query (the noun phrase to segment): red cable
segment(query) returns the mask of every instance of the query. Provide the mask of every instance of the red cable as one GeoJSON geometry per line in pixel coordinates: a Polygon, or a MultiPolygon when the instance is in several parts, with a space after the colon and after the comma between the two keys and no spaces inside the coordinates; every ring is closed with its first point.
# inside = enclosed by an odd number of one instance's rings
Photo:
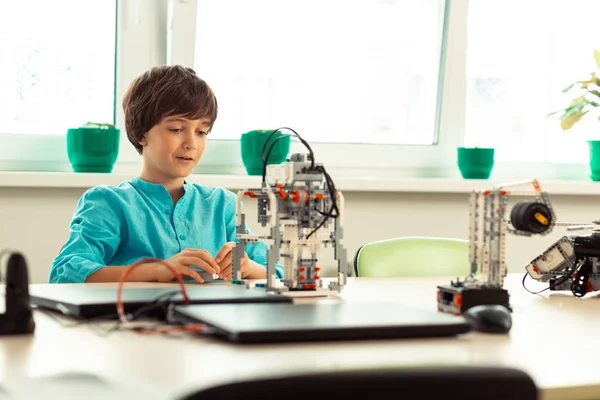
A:
{"type": "MultiPolygon", "coordinates": [[[[189,304],[189,298],[181,275],[175,268],[165,261],[157,258],[145,258],[136,262],[127,268],[123,273],[119,282],[117,294],[117,299],[116,306],[120,322],[124,324],[128,323],[129,321],[126,316],[122,299],[122,291],[124,283],[131,272],[141,265],[151,263],[158,263],[168,268],[174,275],[178,282],[182,292],[183,298],[183,304],[189,304]]],[[[180,327],[164,328],[133,328],[134,331],[141,333],[159,333],[182,332],[196,332],[206,329],[205,325],[199,324],[201,325],[189,325],[180,327]]]]}

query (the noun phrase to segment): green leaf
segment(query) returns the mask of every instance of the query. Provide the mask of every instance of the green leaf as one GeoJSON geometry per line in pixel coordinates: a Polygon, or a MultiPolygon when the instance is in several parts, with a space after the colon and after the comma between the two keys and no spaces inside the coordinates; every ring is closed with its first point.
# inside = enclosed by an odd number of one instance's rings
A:
{"type": "Polygon", "coordinates": [[[561,122],[562,121],[569,118],[569,117],[580,114],[583,112],[583,107],[584,109],[585,104],[576,104],[568,107],[560,118],[561,122]]]}
{"type": "Polygon", "coordinates": [[[561,91],[564,93],[565,93],[572,89],[576,84],[580,84],[585,82],[587,81],[578,81],[573,83],[561,91]]]}
{"type": "Polygon", "coordinates": [[[598,67],[600,68],[600,51],[596,49],[594,51],[594,58],[598,67]]]}
{"type": "Polygon", "coordinates": [[[550,113],[545,117],[549,117],[559,113],[563,113],[565,115],[575,108],[580,107],[577,105],[575,106],[570,106],[564,109],[558,110],[550,113]]]}
{"type": "Polygon", "coordinates": [[[563,109],[549,113],[547,117],[560,113],[564,114],[560,117],[561,119],[565,118],[574,113],[582,111],[582,110],[585,105],[585,103],[581,102],[581,97],[577,97],[579,98],[574,99],[569,106],[564,109],[563,109]]]}
{"type": "Polygon", "coordinates": [[[600,97],[600,91],[596,90],[589,90],[589,94],[590,93],[598,97],[600,97]]]}
{"type": "Polygon", "coordinates": [[[559,111],[555,111],[550,113],[545,116],[548,117],[549,117],[564,111],[566,110],[557,110],[559,111]]]}

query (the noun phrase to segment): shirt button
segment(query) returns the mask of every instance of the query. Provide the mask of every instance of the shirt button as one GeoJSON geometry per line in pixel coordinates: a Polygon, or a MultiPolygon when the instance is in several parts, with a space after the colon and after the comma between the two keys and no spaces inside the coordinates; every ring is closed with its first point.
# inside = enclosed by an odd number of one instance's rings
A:
{"type": "Polygon", "coordinates": [[[181,240],[185,240],[187,236],[183,234],[181,234],[180,236],[179,234],[179,239],[181,240]]]}

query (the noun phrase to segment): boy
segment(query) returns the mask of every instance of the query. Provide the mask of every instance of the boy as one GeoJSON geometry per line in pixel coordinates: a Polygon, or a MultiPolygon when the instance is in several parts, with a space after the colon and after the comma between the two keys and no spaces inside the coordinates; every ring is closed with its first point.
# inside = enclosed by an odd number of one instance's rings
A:
{"type": "MultiPolygon", "coordinates": [[[[160,66],[147,71],[131,83],[123,99],[126,132],[130,141],[142,157],[143,165],[140,175],[115,187],[99,186],[86,191],[77,204],[70,226],[70,237],[52,264],[48,281],[57,283],[100,282],[118,282],[124,271],[131,264],[143,258],[163,258],[185,278],[192,278],[201,283],[217,274],[222,279],[230,279],[232,274],[232,246],[235,241],[236,195],[222,188],[210,188],[184,181],[201,158],[206,146],[206,137],[217,118],[217,101],[211,89],[192,69],[179,66],[160,66]]],[[[245,247],[245,258],[241,263],[242,277],[250,279],[266,277],[266,244],[258,242],[245,247]]],[[[175,278],[170,269],[159,263],[149,263],[134,270],[128,277],[129,281],[168,282],[175,278]]]]}

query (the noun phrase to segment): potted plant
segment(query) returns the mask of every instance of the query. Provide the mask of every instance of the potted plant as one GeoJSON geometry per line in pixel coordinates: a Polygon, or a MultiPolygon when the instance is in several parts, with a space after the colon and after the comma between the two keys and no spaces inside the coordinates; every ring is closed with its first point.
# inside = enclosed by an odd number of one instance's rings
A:
{"type": "Polygon", "coordinates": [[[464,179],[487,179],[490,177],[494,164],[495,149],[493,148],[474,146],[476,147],[458,147],[457,157],[459,170],[464,179]]]}
{"type": "MultiPolygon", "coordinates": [[[[563,90],[564,94],[574,89],[579,89],[578,96],[573,99],[568,107],[551,113],[547,116],[550,116],[561,112],[560,119],[561,129],[566,131],[570,129],[587,114],[591,113],[597,115],[600,104],[600,79],[593,71],[589,79],[575,82],[563,90]]],[[[590,159],[591,179],[595,181],[600,181],[600,140],[588,140],[590,159]]],[[[600,67],[600,50],[594,50],[594,58],[599,69],[600,67]]]]}
{"type": "Polygon", "coordinates": [[[290,150],[290,136],[280,131],[275,131],[271,129],[263,130],[258,129],[241,134],[241,157],[246,170],[249,175],[262,175],[264,166],[263,157],[268,155],[267,165],[284,163],[290,150]],[[264,144],[268,139],[268,144],[264,144]],[[265,153],[263,155],[263,149],[265,149],[265,153]]]}
{"type": "Polygon", "coordinates": [[[80,127],[68,129],[67,136],[67,152],[69,160],[75,172],[93,172],[110,173],[117,158],[119,147],[119,130],[114,125],[106,123],[96,123],[88,122],[80,127]]]}

